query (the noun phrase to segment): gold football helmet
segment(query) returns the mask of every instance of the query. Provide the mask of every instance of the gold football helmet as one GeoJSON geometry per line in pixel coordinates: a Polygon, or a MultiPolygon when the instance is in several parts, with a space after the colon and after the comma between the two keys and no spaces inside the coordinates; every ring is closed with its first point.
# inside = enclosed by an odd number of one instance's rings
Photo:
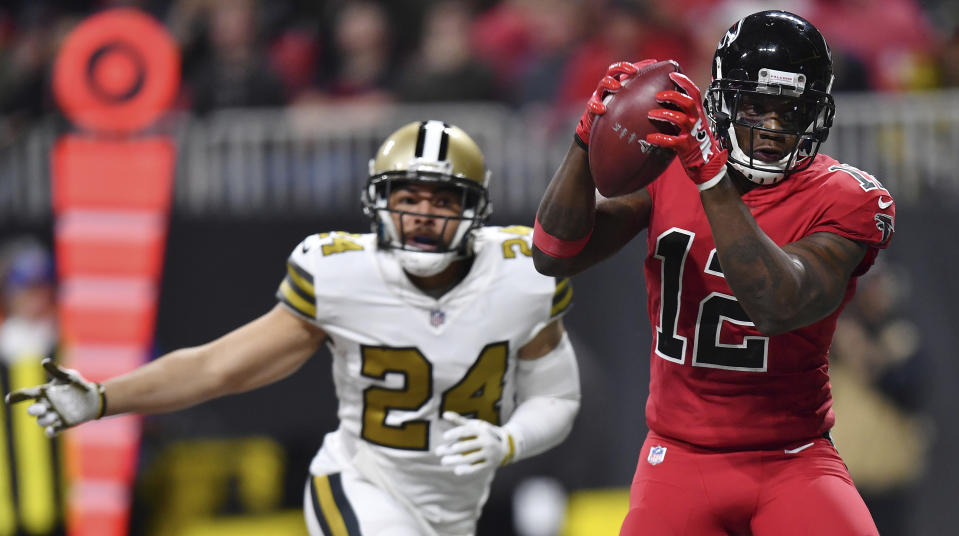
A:
{"type": "Polygon", "coordinates": [[[386,138],[369,163],[369,177],[361,198],[364,214],[371,219],[373,232],[377,234],[380,247],[394,250],[403,268],[414,275],[425,276],[433,275],[445,269],[453,260],[470,255],[470,236],[472,231],[486,223],[492,211],[488,190],[489,176],[482,153],[477,144],[462,129],[439,121],[429,120],[405,125],[386,138]],[[398,186],[412,181],[440,183],[457,189],[462,195],[462,212],[457,216],[444,218],[443,227],[456,224],[457,228],[451,243],[432,251],[422,251],[406,242],[402,229],[396,229],[392,214],[402,212],[388,208],[390,193],[398,186]]]}

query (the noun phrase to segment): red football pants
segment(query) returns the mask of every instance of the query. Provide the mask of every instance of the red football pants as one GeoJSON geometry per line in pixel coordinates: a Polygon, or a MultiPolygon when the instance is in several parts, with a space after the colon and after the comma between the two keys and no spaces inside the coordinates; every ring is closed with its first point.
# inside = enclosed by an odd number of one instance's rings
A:
{"type": "Polygon", "coordinates": [[[650,431],[644,443],[631,487],[630,509],[622,525],[620,536],[652,535],[724,536],[728,535],[783,536],[802,535],[841,536],[878,535],[877,529],[844,464],[830,441],[822,438],[786,446],[782,449],[723,452],[700,449],[684,443],[668,440],[650,431]]]}

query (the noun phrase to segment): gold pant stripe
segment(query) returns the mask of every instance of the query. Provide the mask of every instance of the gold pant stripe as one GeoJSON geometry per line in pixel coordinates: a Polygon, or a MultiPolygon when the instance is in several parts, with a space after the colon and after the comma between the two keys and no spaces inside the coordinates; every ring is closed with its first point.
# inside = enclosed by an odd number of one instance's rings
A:
{"type": "MultiPolygon", "coordinates": [[[[55,525],[57,520],[55,488],[55,478],[51,442],[36,423],[34,418],[27,414],[28,403],[21,403],[12,412],[12,424],[19,496],[18,506],[22,527],[31,533],[48,533],[55,525]]],[[[10,378],[11,390],[38,385],[46,382],[46,375],[40,363],[40,355],[19,359],[10,369],[10,378]]]]}
{"type": "Polygon", "coordinates": [[[313,484],[315,492],[315,496],[320,508],[319,514],[322,516],[321,523],[325,522],[331,533],[330,536],[350,536],[342,514],[334,498],[328,475],[313,476],[313,484]]]}

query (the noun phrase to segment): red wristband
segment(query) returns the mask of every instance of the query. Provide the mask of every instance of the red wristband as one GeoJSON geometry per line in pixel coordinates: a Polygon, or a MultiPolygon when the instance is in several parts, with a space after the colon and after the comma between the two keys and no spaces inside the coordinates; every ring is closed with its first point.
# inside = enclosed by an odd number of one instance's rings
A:
{"type": "Polygon", "coordinates": [[[539,250],[548,255],[555,258],[568,258],[573,257],[580,253],[585,247],[592,235],[593,229],[591,228],[585,237],[575,240],[565,240],[554,236],[546,232],[542,227],[537,217],[534,224],[533,243],[539,250]]]}

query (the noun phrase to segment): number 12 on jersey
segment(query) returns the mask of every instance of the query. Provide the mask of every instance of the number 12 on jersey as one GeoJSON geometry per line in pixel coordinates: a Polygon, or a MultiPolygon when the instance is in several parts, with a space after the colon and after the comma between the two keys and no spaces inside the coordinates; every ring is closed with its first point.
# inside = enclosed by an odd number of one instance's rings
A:
{"type": "MultiPolygon", "coordinates": [[[[720,343],[721,332],[725,323],[747,326],[754,325],[733,295],[712,291],[699,302],[692,355],[692,366],[752,372],[763,372],[767,371],[768,345],[768,336],[745,336],[740,343],[720,343]]],[[[680,364],[685,363],[687,339],[678,332],[681,311],[683,274],[695,236],[693,232],[678,228],[671,228],[657,237],[653,256],[661,262],[661,284],[659,324],[655,330],[655,353],[665,360],[680,364]]],[[[724,277],[714,248],[703,271],[710,276],[724,277]]]]}

